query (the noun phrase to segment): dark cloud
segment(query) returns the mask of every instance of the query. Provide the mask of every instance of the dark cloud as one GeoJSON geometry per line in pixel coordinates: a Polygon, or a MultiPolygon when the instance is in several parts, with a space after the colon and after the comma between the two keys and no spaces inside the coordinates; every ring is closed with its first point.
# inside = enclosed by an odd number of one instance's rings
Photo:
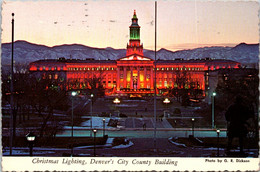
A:
{"type": "Polygon", "coordinates": [[[57,24],[59,22],[54,22],[54,24],[57,24]]]}
{"type": "Polygon", "coordinates": [[[109,20],[109,22],[113,22],[112,23],[117,21],[115,20],[109,20]]]}

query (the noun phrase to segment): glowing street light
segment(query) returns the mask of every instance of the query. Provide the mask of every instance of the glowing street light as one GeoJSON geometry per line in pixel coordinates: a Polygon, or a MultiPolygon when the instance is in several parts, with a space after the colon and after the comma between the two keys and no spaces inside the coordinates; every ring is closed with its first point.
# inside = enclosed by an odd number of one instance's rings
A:
{"type": "MultiPolygon", "coordinates": [[[[120,104],[120,100],[117,98],[116,97],[113,101],[113,103],[115,103],[115,110],[117,106],[116,105],[119,104],[120,104]]],[[[118,117],[119,115],[119,109],[118,111],[118,117]]]]}
{"type": "Polygon", "coordinates": [[[192,123],[192,135],[194,138],[194,125],[195,119],[193,118],[191,119],[192,123]]]}
{"type": "Polygon", "coordinates": [[[94,137],[94,158],[96,155],[96,136],[97,130],[95,129],[93,129],[94,137]]]}
{"type": "MultiPolygon", "coordinates": [[[[91,105],[90,109],[91,117],[91,125],[90,123],[91,127],[91,131],[92,129],[92,123],[93,109],[93,99],[94,95],[92,94],[90,95],[91,99],[91,105]]],[[[92,134],[89,135],[92,137],[92,134]]],[[[91,133],[91,132],[90,131],[90,133],[91,133]]]]}
{"type": "Polygon", "coordinates": [[[34,155],[32,153],[33,148],[33,144],[35,140],[36,136],[31,132],[29,132],[26,136],[26,138],[29,144],[30,152],[30,156],[34,155]]]}
{"type": "Polygon", "coordinates": [[[103,118],[102,122],[103,120],[103,138],[105,135],[105,118],[103,118]]]}
{"type": "MultiPolygon", "coordinates": [[[[167,98],[165,98],[163,102],[165,105],[166,103],[166,111],[168,108],[168,106],[167,106],[170,102],[171,101],[167,98]]],[[[164,113],[164,115],[165,115],[165,114],[164,113]]]]}
{"type": "Polygon", "coordinates": [[[71,127],[72,125],[71,130],[71,143],[72,141],[71,150],[71,156],[73,156],[73,136],[74,122],[74,113],[73,115],[74,109],[74,105],[73,107],[74,103],[74,98],[77,94],[77,92],[73,91],[71,92],[72,100],[72,108],[71,112],[72,110],[71,119],[71,127]]]}
{"type": "Polygon", "coordinates": [[[216,130],[217,134],[217,147],[218,145],[217,153],[218,158],[219,156],[219,138],[220,130],[218,129],[216,130]]]}
{"type": "Polygon", "coordinates": [[[213,129],[215,124],[214,123],[214,112],[215,114],[214,107],[214,99],[215,101],[216,92],[213,92],[212,95],[212,127],[213,129]]]}

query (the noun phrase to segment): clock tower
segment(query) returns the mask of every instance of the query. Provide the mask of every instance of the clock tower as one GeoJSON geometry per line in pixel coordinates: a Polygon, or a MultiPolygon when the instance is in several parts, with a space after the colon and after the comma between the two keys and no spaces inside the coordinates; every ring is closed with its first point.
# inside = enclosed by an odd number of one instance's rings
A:
{"type": "Polygon", "coordinates": [[[127,49],[126,56],[132,55],[134,54],[143,56],[143,44],[140,43],[140,26],[138,24],[138,20],[135,9],[134,11],[133,17],[132,19],[132,23],[130,27],[129,25],[130,31],[130,39],[128,44],[127,45],[127,49]]]}

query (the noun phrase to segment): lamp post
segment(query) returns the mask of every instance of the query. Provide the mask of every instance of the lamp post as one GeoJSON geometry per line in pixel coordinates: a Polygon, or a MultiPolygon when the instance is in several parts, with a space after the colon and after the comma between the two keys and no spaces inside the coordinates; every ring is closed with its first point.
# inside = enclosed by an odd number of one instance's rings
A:
{"type": "Polygon", "coordinates": [[[95,129],[93,129],[94,137],[94,158],[96,155],[96,136],[97,130],[95,129]]]}
{"type": "Polygon", "coordinates": [[[216,130],[217,134],[217,147],[218,145],[217,151],[217,155],[219,158],[219,138],[220,130],[218,129],[216,130]]]}
{"type": "MultiPolygon", "coordinates": [[[[113,101],[114,104],[115,102],[115,110],[116,108],[118,103],[119,105],[120,101],[118,98],[115,98],[113,101]]],[[[118,111],[118,117],[119,115],[119,109],[118,111]]]]}
{"type": "MultiPolygon", "coordinates": [[[[91,105],[90,109],[91,113],[90,111],[91,115],[91,122],[90,124],[91,126],[90,125],[91,129],[92,131],[92,123],[93,109],[93,99],[94,95],[93,94],[89,95],[91,96],[91,105]]],[[[89,135],[92,137],[92,134],[89,135]]],[[[92,133],[91,131],[90,133],[92,133]]]]}
{"type": "MultiPolygon", "coordinates": [[[[170,102],[171,101],[167,98],[165,98],[163,102],[165,105],[166,103],[166,110],[168,110],[168,106],[167,106],[170,102]]],[[[165,115],[165,114],[164,113],[164,115],[165,115]]]]}
{"type": "Polygon", "coordinates": [[[29,132],[26,136],[26,138],[29,144],[30,154],[30,156],[34,155],[32,153],[33,148],[33,144],[35,140],[36,136],[31,132],[29,132]]]}
{"type": "Polygon", "coordinates": [[[194,138],[194,125],[195,119],[193,118],[191,119],[192,123],[192,135],[194,138]]]}
{"type": "Polygon", "coordinates": [[[77,94],[77,92],[73,91],[71,92],[72,100],[72,108],[71,112],[72,110],[71,115],[71,127],[72,125],[71,130],[71,156],[73,156],[73,136],[74,122],[74,113],[73,115],[74,107],[74,101],[73,103],[74,98],[77,94]]]}
{"type": "Polygon", "coordinates": [[[215,124],[214,123],[214,111],[215,113],[214,108],[214,101],[216,94],[216,92],[213,92],[212,95],[212,127],[213,129],[215,124]]]}
{"type": "Polygon", "coordinates": [[[11,78],[10,93],[11,91],[10,100],[10,107],[11,105],[10,110],[11,110],[10,113],[10,127],[9,125],[10,133],[9,143],[10,151],[10,155],[12,155],[13,137],[14,139],[15,132],[13,128],[14,126],[15,128],[14,123],[14,116],[13,109],[14,111],[13,106],[14,106],[13,95],[13,82],[14,78],[13,69],[14,64],[13,60],[14,56],[14,13],[12,13],[12,47],[11,51],[12,49],[11,58],[11,78]]]}
{"type": "Polygon", "coordinates": [[[103,138],[105,135],[105,118],[103,118],[103,138]]]}

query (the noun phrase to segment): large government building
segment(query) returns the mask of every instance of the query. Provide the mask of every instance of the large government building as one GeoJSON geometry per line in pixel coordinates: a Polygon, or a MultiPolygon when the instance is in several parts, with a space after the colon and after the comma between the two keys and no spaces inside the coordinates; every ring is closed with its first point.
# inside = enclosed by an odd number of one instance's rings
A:
{"type": "Polygon", "coordinates": [[[178,89],[195,89],[203,91],[203,96],[205,96],[208,85],[208,71],[212,71],[224,68],[237,68],[241,64],[230,60],[214,59],[207,58],[203,59],[183,60],[184,59],[163,60],[154,60],[148,57],[145,57],[143,53],[143,45],[140,40],[140,27],[138,24],[138,20],[135,10],[134,12],[130,29],[130,37],[129,42],[127,45],[126,56],[115,60],[97,60],[91,59],[81,60],[60,58],[58,59],[51,59],[41,60],[30,63],[30,72],[39,78],[45,79],[46,78],[56,80],[66,84],[65,87],[61,85],[62,89],[71,90],[79,90],[90,89],[91,85],[89,81],[94,79],[98,80],[105,90],[105,95],[138,95],[140,96],[154,93],[155,75],[156,77],[156,90],[157,94],[163,94],[175,88],[178,89]]]}

